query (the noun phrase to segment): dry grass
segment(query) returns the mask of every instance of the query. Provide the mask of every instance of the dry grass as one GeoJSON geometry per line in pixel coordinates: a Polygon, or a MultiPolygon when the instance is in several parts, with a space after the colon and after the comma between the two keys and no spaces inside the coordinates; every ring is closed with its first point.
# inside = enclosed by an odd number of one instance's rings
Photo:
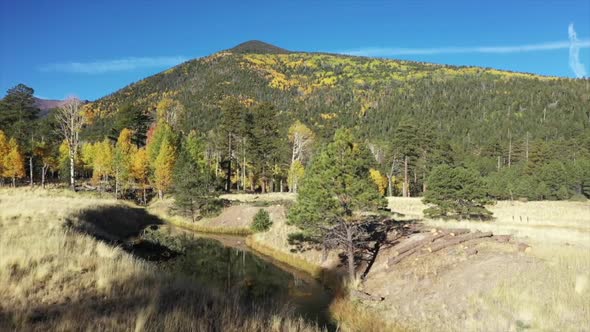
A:
{"type": "MultiPolygon", "coordinates": [[[[0,330],[107,331],[178,331],[182,330],[201,331],[217,330],[226,331],[300,331],[317,329],[298,319],[290,319],[285,312],[269,312],[258,310],[246,312],[230,299],[217,299],[205,289],[194,283],[158,270],[150,264],[135,258],[117,247],[113,247],[92,237],[72,231],[65,224],[77,225],[86,222],[79,217],[83,212],[111,206],[125,207],[119,202],[66,192],[34,190],[5,190],[0,190],[0,288],[0,330]]],[[[117,219],[103,221],[117,223],[117,219]]]]}
{"type": "Polygon", "coordinates": [[[219,216],[211,218],[205,218],[196,222],[193,221],[186,217],[171,214],[170,211],[173,204],[173,198],[168,198],[163,200],[158,200],[149,205],[148,210],[151,213],[176,226],[197,232],[218,234],[241,235],[246,235],[253,234],[249,227],[254,213],[248,213],[248,215],[234,218],[229,218],[224,215],[225,211],[219,216]],[[231,220],[228,223],[220,222],[222,219],[231,220]]]}
{"type": "Polygon", "coordinates": [[[590,252],[579,248],[548,245],[540,247],[533,247],[530,255],[542,259],[542,263],[530,265],[520,273],[501,283],[489,292],[473,296],[469,299],[471,303],[489,316],[498,317],[497,321],[506,321],[505,325],[512,330],[524,329],[554,331],[590,331],[590,252]]]}
{"type": "MultiPolygon", "coordinates": [[[[431,227],[467,228],[493,232],[497,234],[512,234],[518,240],[532,245],[531,252],[514,256],[515,247],[491,248],[496,258],[503,251],[508,250],[513,253],[489,266],[494,272],[479,270],[485,277],[489,286],[480,288],[476,293],[469,291],[475,288],[473,282],[469,288],[455,286],[452,297],[464,297],[466,305],[452,306],[452,298],[440,299],[439,319],[452,324],[430,324],[433,319],[417,316],[407,318],[423,328],[453,331],[460,329],[487,331],[518,331],[522,330],[545,331],[590,331],[590,202],[501,202],[489,207],[496,219],[490,222],[448,221],[423,219],[422,211],[425,207],[418,198],[389,198],[390,206],[394,211],[404,214],[404,219],[420,219],[431,227]],[[516,261],[524,261],[515,265],[516,261]],[[453,324],[454,320],[461,324],[453,324]]],[[[450,266],[442,267],[427,279],[430,289],[436,289],[437,285],[446,282],[445,276],[458,272],[457,262],[450,266]]],[[[399,273],[413,272],[418,267],[414,265],[403,269],[399,273]]],[[[425,305],[425,301],[416,301],[414,311],[425,305]]]]}
{"type": "Polygon", "coordinates": [[[488,222],[478,222],[425,219],[422,212],[426,207],[419,198],[402,198],[394,197],[389,199],[389,207],[394,211],[404,215],[402,219],[421,219],[428,225],[435,227],[457,228],[461,227],[493,232],[497,234],[511,234],[536,244],[572,244],[590,247],[590,202],[551,201],[529,202],[518,202],[500,201],[488,208],[493,212],[495,220],[488,222]]]}
{"type": "Polygon", "coordinates": [[[407,331],[407,329],[400,327],[389,322],[384,321],[383,316],[381,316],[360,303],[352,301],[344,297],[336,297],[330,307],[330,311],[336,320],[342,324],[342,328],[347,331],[370,332],[378,332],[383,331],[394,332],[407,331]]]}
{"type": "Polygon", "coordinates": [[[266,202],[289,201],[294,201],[296,198],[296,194],[286,192],[280,193],[276,193],[256,194],[231,194],[221,195],[220,198],[227,199],[231,201],[248,202],[250,203],[255,202],[266,202]]]}

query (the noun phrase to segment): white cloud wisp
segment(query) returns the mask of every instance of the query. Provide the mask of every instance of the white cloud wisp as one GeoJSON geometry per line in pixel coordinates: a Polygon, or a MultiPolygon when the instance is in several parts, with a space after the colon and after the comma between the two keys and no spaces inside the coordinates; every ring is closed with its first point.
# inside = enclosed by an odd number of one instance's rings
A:
{"type": "Polygon", "coordinates": [[[95,61],[89,62],[69,62],[48,64],[40,67],[39,70],[45,72],[60,72],[84,74],[99,74],[111,72],[130,71],[143,68],[157,68],[174,66],[186,61],[188,59],[182,56],[165,56],[163,57],[131,57],[119,59],[95,61]]]}
{"type": "Polygon", "coordinates": [[[581,63],[579,54],[580,52],[580,48],[584,46],[579,42],[573,23],[568,26],[568,34],[570,43],[569,48],[569,64],[576,77],[579,78],[585,77],[587,73],[584,64],[581,63]]]}

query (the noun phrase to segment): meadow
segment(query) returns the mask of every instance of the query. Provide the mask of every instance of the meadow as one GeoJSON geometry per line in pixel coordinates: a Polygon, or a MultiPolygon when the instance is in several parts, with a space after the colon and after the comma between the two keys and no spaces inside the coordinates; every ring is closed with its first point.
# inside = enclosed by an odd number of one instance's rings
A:
{"type": "Polygon", "coordinates": [[[320,329],[297,318],[292,318],[288,309],[245,309],[231,296],[218,297],[194,282],[159,270],[153,264],[137,258],[126,252],[122,248],[96,238],[108,235],[114,240],[122,241],[135,235],[127,232],[133,224],[141,224],[148,216],[144,210],[122,202],[90,195],[75,194],[65,191],[53,191],[22,189],[14,190],[0,189],[0,297],[0,330],[34,331],[39,330],[66,331],[178,331],[182,330],[201,331],[209,330],[226,331],[314,331],[320,329]],[[127,233],[118,227],[110,228],[104,226],[119,221],[125,221],[127,233]],[[113,229],[117,232],[104,232],[113,229]]]}

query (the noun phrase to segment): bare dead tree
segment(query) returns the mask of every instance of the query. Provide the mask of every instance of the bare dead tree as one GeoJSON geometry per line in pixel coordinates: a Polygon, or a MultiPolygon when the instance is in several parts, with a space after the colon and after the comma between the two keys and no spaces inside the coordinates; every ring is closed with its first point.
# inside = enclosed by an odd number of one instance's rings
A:
{"type": "Polygon", "coordinates": [[[75,191],[75,161],[80,143],[79,135],[84,123],[84,118],[81,111],[82,102],[77,97],[69,97],[65,102],[62,107],[56,110],[55,117],[59,125],[58,132],[64,140],[69,148],[70,170],[70,187],[75,191]]]}

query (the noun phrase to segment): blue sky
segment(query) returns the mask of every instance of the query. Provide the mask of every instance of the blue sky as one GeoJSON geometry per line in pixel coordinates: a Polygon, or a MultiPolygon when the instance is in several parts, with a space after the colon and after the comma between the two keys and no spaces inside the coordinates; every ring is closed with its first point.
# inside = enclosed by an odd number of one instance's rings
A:
{"type": "Polygon", "coordinates": [[[21,82],[34,88],[39,97],[58,99],[73,95],[92,100],[108,94],[135,81],[163,70],[185,60],[207,55],[251,39],[259,39],[290,50],[321,51],[396,58],[459,65],[472,65],[566,77],[587,76],[590,69],[590,0],[434,1],[419,0],[407,1],[361,0],[319,1],[217,1],[208,3],[197,1],[132,1],[0,0],[0,88],[2,92],[21,82]],[[570,23],[578,39],[571,51],[570,23]]]}

